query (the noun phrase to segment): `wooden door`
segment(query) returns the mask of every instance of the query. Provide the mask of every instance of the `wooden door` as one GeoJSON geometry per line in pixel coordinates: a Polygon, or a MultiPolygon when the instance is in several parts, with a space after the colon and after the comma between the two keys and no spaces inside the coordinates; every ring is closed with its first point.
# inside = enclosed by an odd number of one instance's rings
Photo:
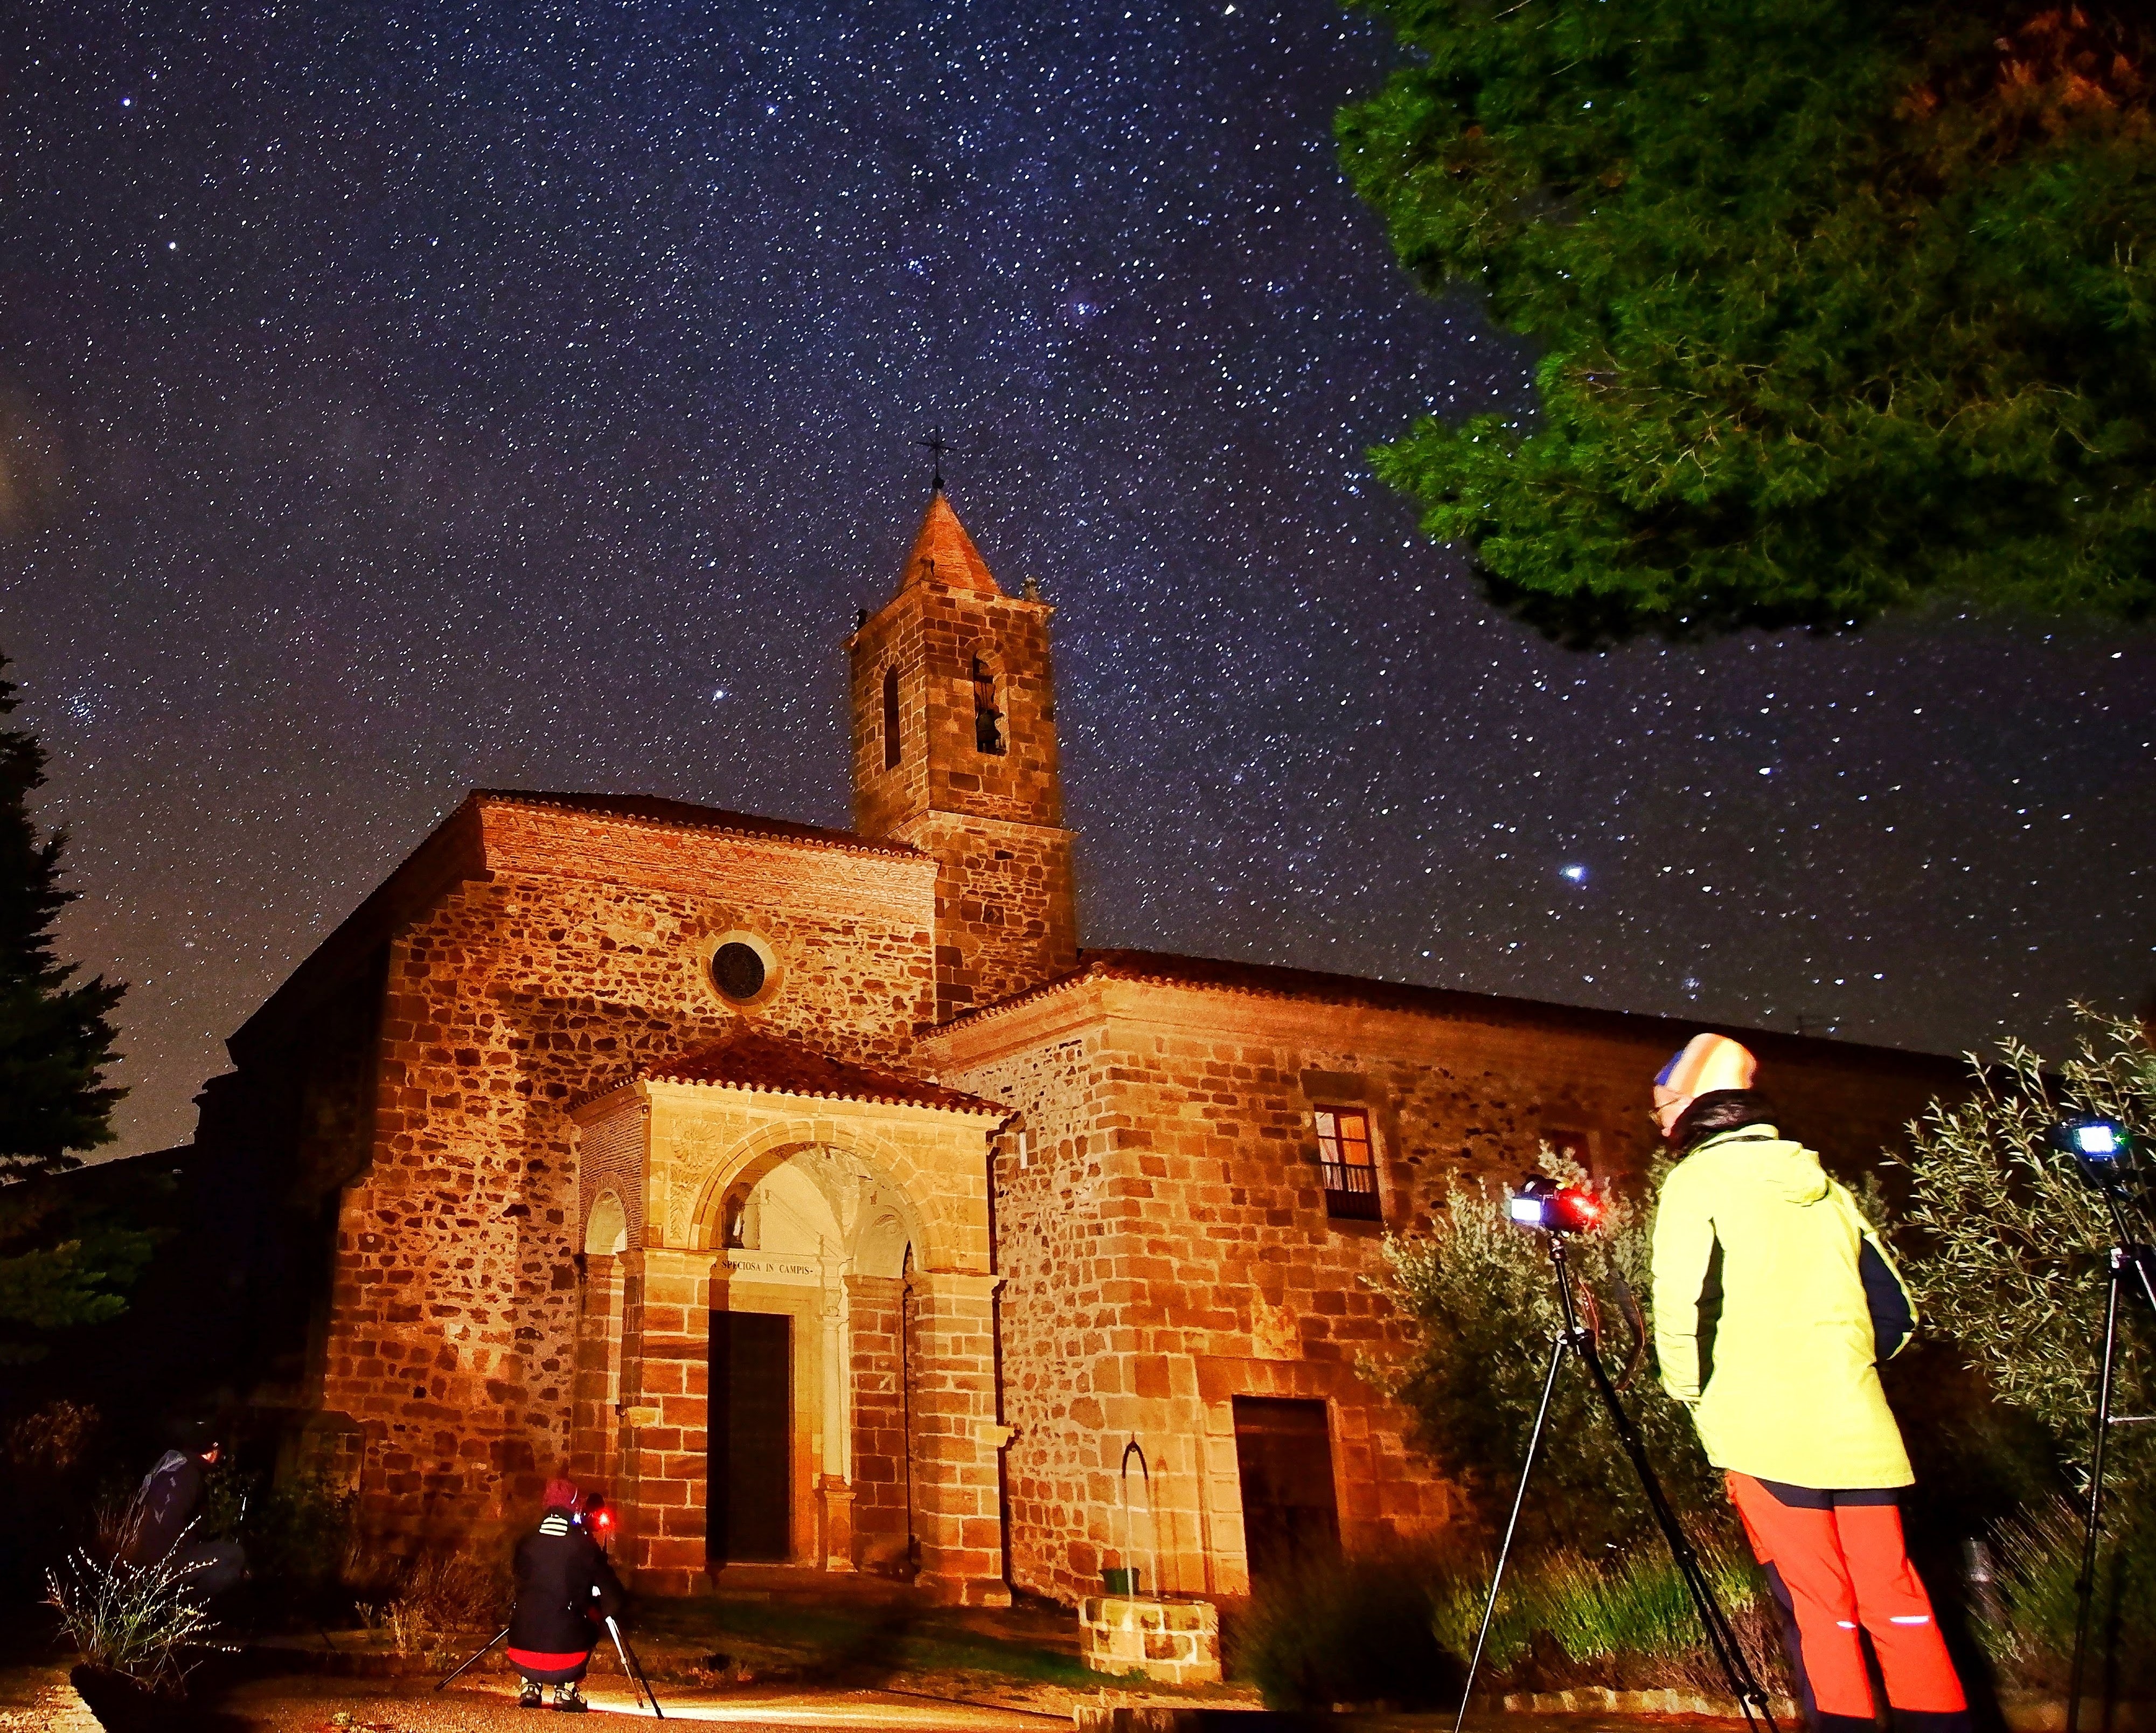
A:
{"type": "Polygon", "coordinates": [[[792,1552],[792,1318],[783,1315],[720,1310],[711,1314],[710,1463],[707,1492],[707,1550],[713,1565],[731,1561],[786,1561],[792,1552]]]}
{"type": "Polygon", "coordinates": [[[1237,1397],[1233,1403],[1248,1562],[1253,1583],[1276,1578],[1301,1563],[1336,1557],[1339,1550],[1339,1529],[1325,1401],[1237,1397]]]}

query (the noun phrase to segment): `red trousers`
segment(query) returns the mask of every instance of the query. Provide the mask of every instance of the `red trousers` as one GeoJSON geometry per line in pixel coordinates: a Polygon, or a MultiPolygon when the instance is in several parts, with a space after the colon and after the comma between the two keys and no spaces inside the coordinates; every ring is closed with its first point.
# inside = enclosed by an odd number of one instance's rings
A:
{"type": "Polygon", "coordinates": [[[1752,1546],[1794,1629],[1790,1648],[1808,1716],[1826,1733],[1851,1733],[1873,1726],[1875,1710],[1859,1633],[1869,1634],[1897,1725],[1916,1733],[1958,1733],[1969,1725],[1964,1694],[1935,1621],[1928,1593],[1907,1557],[1893,1490],[1816,1490],[1766,1482],[1732,1472],[1726,1479],[1752,1546]]]}

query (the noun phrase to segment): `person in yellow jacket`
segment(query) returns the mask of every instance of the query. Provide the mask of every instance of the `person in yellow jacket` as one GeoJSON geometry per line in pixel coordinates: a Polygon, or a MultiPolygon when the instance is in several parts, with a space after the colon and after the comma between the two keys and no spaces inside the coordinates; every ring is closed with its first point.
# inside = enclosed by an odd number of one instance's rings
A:
{"type": "Polygon", "coordinates": [[[1815,1153],[1779,1135],[1769,1104],[1751,1088],[1756,1062],[1739,1043],[1711,1033],[1694,1037],[1656,1078],[1654,1115],[1680,1161],[1661,1184],[1652,1240],[1655,1334],[1664,1387],[1690,1407],[1710,1462],[1722,1469],[1752,1546],[1785,1614],[1785,1630],[1808,1720],[1825,1733],[1869,1733],[1875,1710],[1858,1633],[1868,1633],[1901,1733],[1959,1733],[1969,1725],[1965,1699],[1922,1584],[1906,1554],[1897,1493],[1915,1478],[1876,1369],[1910,1340],[1917,1311],[1892,1257],[1845,1188],[1825,1175],[1815,1153]]]}

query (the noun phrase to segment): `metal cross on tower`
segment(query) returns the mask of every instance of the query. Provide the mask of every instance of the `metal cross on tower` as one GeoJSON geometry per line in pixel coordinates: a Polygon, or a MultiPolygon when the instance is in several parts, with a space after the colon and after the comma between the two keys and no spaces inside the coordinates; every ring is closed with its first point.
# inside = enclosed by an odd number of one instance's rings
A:
{"type": "Polygon", "coordinates": [[[941,465],[942,459],[947,451],[955,451],[960,449],[951,445],[937,434],[928,438],[911,442],[931,451],[933,461],[933,471],[932,477],[932,490],[939,492],[944,489],[944,482],[941,465]]]}

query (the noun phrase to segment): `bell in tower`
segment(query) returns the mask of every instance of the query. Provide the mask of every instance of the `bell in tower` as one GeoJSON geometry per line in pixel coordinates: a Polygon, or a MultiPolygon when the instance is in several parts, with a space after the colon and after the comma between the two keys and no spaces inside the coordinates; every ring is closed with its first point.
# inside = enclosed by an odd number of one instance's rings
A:
{"type": "Polygon", "coordinates": [[[1067,974],[1077,965],[1071,836],[1063,825],[1048,624],[1053,610],[1030,585],[1016,599],[1002,592],[945,495],[938,480],[891,600],[860,624],[850,640],[856,831],[870,838],[910,842],[939,860],[936,941],[938,1021],[1067,974]]]}

